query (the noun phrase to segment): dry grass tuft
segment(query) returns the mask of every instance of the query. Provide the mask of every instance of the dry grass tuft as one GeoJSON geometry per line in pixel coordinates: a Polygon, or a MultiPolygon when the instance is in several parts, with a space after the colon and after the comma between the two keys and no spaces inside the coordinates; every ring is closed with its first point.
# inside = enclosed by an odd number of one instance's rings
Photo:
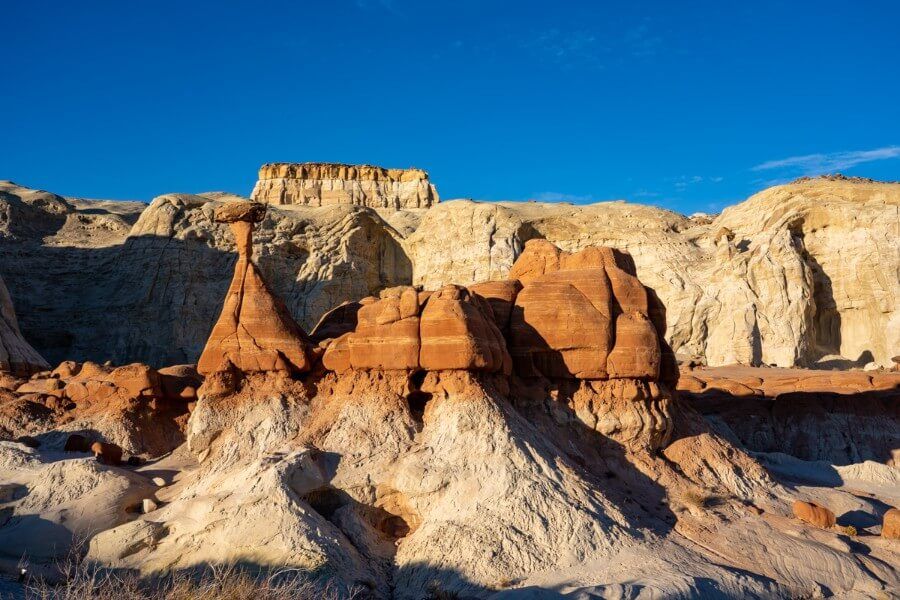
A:
{"type": "Polygon", "coordinates": [[[26,588],[26,599],[31,600],[277,600],[335,600],[358,597],[358,593],[340,594],[330,586],[318,584],[305,579],[294,570],[276,571],[260,575],[255,575],[235,566],[212,567],[200,574],[191,575],[185,572],[177,572],[167,576],[140,579],[136,574],[115,572],[90,566],[83,561],[78,561],[65,570],[67,577],[63,583],[55,585],[39,580],[31,582],[26,588]]]}
{"type": "Polygon", "coordinates": [[[707,509],[717,505],[722,501],[721,497],[703,490],[694,488],[686,491],[678,497],[683,505],[694,507],[700,509],[707,509]]]}

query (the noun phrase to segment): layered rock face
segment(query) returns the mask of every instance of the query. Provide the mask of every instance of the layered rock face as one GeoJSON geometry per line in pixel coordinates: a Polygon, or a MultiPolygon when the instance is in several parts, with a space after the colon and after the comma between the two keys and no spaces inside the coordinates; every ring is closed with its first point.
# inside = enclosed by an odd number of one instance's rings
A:
{"type": "Polygon", "coordinates": [[[0,372],[5,371],[17,375],[29,375],[34,372],[49,368],[48,364],[24,338],[19,329],[13,304],[2,278],[0,278],[0,372]]]}
{"type": "Polygon", "coordinates": [[[832,464],[842,465],[872,461],[900,466],[900,373],[872,372],[841,372],[813,370],[737,367],[693,369],[682,374],[678,384],[681,397],[708,419],[723,436],[755,452],[779,452],[810,461],[826,461],[832,464]]]}
{"type": "MultiPolygon", "coordinates": [[[[354,330],[343,334],[330,344],[322,359],[326,369],[342,372],[352,369],[404,370],[409,371],[465,370],[510,373],[511,361],[503,337],[496,325],[490,305],[482,298],[459,286],[447,286],[435,292],[420,292],[411,287],[392,288],[382,292],[380,299],[367,298],[360,301],[354,330]]],[[[327,327],[327,320],[320,325],[327,327]]]]}
{"type": "Polygon", "coordinates": [[[427,173],[419,169],[388,169],[367,165],[350,165],[330,163],[272,163],[261,166],[259,173],[259,178],[251,194],[253,200],[278,205],[294,205],[324,206],[338,204],[356,205],[382,209],[405,209],[428,208],[438,203],[439,199],[435,187],[429,182],[427,173]]]}

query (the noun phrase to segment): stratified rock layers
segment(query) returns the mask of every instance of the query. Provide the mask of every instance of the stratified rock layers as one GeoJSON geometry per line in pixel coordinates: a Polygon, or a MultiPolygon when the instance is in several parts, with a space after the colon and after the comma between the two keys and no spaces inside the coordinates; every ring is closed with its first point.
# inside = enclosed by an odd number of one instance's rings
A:
{"type": "Polygon", "coordinates": [[[253,200],[278,205],[297,205],[324,206],[338,204],[346,204],[388,209],[428,208],[440,201],[435,187],[429,182],[427,173],[419,169],[388,169],[367,165],[349,165],[329,163],[272,163],[261,166],[258,180],[251,195],[253,200]]]}

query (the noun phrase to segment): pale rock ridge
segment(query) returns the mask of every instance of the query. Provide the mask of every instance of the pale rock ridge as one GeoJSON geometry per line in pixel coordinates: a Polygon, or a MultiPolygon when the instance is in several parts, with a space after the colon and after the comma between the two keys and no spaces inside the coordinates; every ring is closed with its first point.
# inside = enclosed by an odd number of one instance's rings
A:
{"type": "Polygon", "coordinates": [[[16,375],[29,375],[35,372],[48,369],[49,365],[24,338],[19,329],[15,311],[8,291],[1,276],[0,279],[0,371],[6,371],[16,375]]]}
{"type": "Polygon", "coordinates": [[[261,166],[259,178],[250,196],[256,201],[279,205],[298,205],[325,206],[335,204],[348,204],[395,210],[419,208],[428,208],[438,203],[439,199],[435,187],[429,182],[427,173],[419,169],[388,169],[367,165],[349,165],[333,163],[272,163],[261,166]]]}
{"type": "Polygon", "coordinates": [[[504,279],[528,239],[543,238],[569,252],[593,245],[611,246],[631,254],[641,281],[654,290],[667,308],[668,322],[666,337],[673,349],[683,357],[700,357],[711,366],[736,363],[781,366],[810,365],[824,356],[839,355],[860,367],[870,360],[887,367],[900,344],[900,247],[894,242],[900,235],[900,184],[814,179],[770,188],[723,212],[716,220],[692,220],[662,209],[619,202],[606,202],[583,206],[543,203],[511,203],[486,204],[462,200],[441,203],[423,214],[415,232],[403,244],[414,265],[413,284],[428,287],[449,283],[468,285],[484,279],[504,279]]]}

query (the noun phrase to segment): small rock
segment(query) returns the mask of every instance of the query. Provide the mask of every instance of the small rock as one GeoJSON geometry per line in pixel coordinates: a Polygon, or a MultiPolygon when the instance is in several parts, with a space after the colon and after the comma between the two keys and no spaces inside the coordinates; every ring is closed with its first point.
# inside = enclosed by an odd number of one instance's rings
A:
{"type": "Polygon", "coordinates": [[[795,517],[804,522],[813,526],[825,529],[831,528],[835,525],[836,521],[834,513],[827,508],[823,507],[811,502],[805,502],[797,500],[793,504],[793,513],[795,517]]]}
{"type": "Polygon", "coordinates": [[[117,466],[121,463],[122,453],[122,449],[118,446],[114,444],[102,442],[94,442],[90,447],[90,449],[94,454],[98,462],[106,465],[117,466]]]}
{"type": "Polygon", "coordinates": [[[149,498],[145,498],[142,502],[142,512],[145,514],[149,513],[157,509],[158,507],[157,503],[153,500],[149,498]]]}
{"type": "Polygon", "coordinates": [[[152,482],[159,487],[163,487],[167,485],[167,482],[161,477],[157,476],[152,478],[152,482]]]}
{"type": "Polygon", "coordinates": [[[900,509],[895,508],[891,508],[884,514],[881,534],[884,539],[891,539],[900,540],[900,509]]]}
{"type": "Polygon", "coordinates": [[[133,466],[138,466],[144,463],[144,460],[137,456],[128,456],[130,457],[126,461],[128,465],[133,466]]]}

